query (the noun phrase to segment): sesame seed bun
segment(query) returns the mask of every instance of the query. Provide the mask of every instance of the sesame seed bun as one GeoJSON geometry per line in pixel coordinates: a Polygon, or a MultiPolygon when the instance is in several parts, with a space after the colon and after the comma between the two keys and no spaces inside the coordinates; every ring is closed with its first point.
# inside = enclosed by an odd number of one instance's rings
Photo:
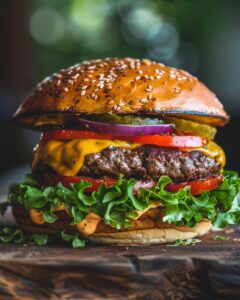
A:
{"type": "Polygon", "coordinates": [[[201,122],[210,124],[215,126],[223,125],[228,121],[228,117],[222,105],[213,93],[200,81],[183,70],[167,67],[162,64],[143,59],[144,60],[129,58],[120,59],[115,58],[111,59],[103,59],[88,61],[78,64],[54,74],[38,84],[36,88],[19,108],[13,118],[17,124],[31,127],[36,129],[51,125],[59,125],[74,121],[79,116],[97,114],[142,114],[158,116],[170,114],[201,122]]]}
{"type": "MultiPolygon", "coordinates": [[[[86,236],[87,239],[95,243],[102,244],[132,246],[138,245],[159,244],[173,242],[179,239],[185,240],[190,238],[194,238],[206,234],[212,227],[210,220],[204,220],[196,224],[194,227],[178,226],[161,222],[157,225],[151,225],[147,218],[140,221],[137,221],[133,227],[125,230],[116,230],[108,226],[100,226],[96,232],[90,236],[86,236]]],[[[46,223],[42,225],[37,225],[31,221],[27,210],[20,206],[13,206],[13,212],[14,216],[21,229],[28,234],[39,233],[48,234],[53,236],[58,235],[62,230],[66,230],[66,232],[73,234],[79,233],[75,226],[71,226],[69,216],[64,212],[56,212],[58,219],[55,223],[46,223]]]]}

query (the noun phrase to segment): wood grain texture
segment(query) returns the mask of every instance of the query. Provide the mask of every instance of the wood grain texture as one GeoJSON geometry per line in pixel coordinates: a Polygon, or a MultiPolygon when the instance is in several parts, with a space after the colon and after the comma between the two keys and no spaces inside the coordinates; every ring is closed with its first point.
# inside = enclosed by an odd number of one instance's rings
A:
{"type": "Polygon", "coordinates": [[[125,248],[121,247],[108,247],[91,245],[84,249],[70,249],[63,245],[45,246],[41,247],[35,246],[20,246],[9,244],[0,244],[0,299],[112,299],[219,299],[240,299],[240,241],[240,229],[236,226],[233,231],[231,228],[217,234],[222,235],[227,235],[231,238],[227,241],[212,241],[212,233],[202,239],[202,243],[183,247],[171,247],[164,245],[125,248]]]}

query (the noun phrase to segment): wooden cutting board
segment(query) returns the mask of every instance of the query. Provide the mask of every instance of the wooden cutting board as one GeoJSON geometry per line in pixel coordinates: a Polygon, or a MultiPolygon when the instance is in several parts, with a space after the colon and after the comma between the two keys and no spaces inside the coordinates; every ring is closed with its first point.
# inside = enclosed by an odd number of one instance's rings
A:
{"type": "Polygon", "coordinates": [[[171,247],[164,245],[125,248],[121,247],[92,246],[82,249],[72,249],[63,245],[45,246],[29,246],[6,244],[0,244],[0,299],[84,299],[197,299],[240,299],[240,226],[213,234],[230,237],[228,241],[213,241],[212,233],[202,238],[202,242],[194,245],[177,247],[171,247]]]}

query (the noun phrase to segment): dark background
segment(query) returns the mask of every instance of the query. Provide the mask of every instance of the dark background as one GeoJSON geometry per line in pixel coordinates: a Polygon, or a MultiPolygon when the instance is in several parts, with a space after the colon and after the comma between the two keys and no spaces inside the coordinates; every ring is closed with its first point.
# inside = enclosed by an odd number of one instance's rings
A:
{"type": "Polygon", "coordinates": [[[164,63],[168,65],[185,69],[198,77],[212,89],[224,104],[226,109],[231,116],[230,122],[225,128],[220,128],[217,137],[217,141],[225,150],[228,158],[227,168],[240,170],[239,146],[240,110],[240,1],[232,0],[225,1],[217,0],[178,0],[167,1],[161,0],[64,0],[2,0],[0,11],[0,130],[1,137],[0,154],[0,193],[6,193],[9,182],[20,179],[28,168],[28,163],[32,157],[32,149],[38,140],[39,134],[25,129],[16,128],[10,121],[11,115],[37,82],[59,69],[86,59],[118,56],[147,57],[164,63]]]}

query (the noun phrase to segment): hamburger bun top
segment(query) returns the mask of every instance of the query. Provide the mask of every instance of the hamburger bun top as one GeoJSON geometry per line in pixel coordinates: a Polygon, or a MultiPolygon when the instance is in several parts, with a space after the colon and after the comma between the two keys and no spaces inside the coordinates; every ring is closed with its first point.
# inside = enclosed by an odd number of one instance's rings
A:
{"type": "Polygon", "coordinates": [[[56,124],[64,124],[79,116],[98,114],[141,114],[158,116],[170,114],[204,123],[207,123],[215,126],[223,125],[228,121],[228,117],[222,105],[213,93],[202,83],[199,80],[183,70],[167,67],[162,64],[145,59],[141,60],[132,58],[108,58],[89,61],[86,61],[68,68],[63,69],[42,81],[37,86],[13,116],[14,121],[21,125],[28,126],[35,128],[56,124]]]}

